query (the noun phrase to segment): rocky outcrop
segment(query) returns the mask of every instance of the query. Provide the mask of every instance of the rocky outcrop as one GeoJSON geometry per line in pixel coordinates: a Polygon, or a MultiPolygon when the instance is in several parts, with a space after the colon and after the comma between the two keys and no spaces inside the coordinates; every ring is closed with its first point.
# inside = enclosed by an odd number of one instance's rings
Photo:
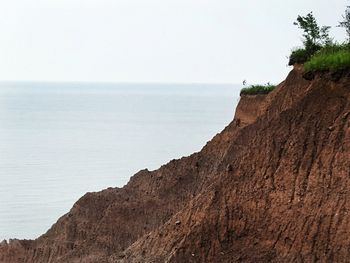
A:
{"type": "Polygon", "coordinates": [[[33,241],[17,240],[0,244],[0,262],[242,262],[345,261],[350,257],[350,237],[348,231],[350,225],[350,167],[350,72],[343,72],[342,77],[336,79],[329,73],[321,73],[308,80],[303,78],[302,67],[296,67],[274,91],[267,95],[242,98],[236,111],[235,119],[219,134],[214,137],[201,151],[188,157],[172,161],[155,171],[144,170],[134,175],[124,188],[112,188],[96,193],[88,193],[75,204],[69,213],[65,215],[44,235],[33,241]]]}

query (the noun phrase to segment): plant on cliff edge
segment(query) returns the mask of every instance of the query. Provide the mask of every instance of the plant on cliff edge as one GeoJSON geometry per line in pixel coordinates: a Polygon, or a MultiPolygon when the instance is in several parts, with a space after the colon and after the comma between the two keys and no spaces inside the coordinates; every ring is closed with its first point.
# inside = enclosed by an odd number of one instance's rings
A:
{"type": "Polygon", "coordinates": [[[313,56],[312,56],[310,60],[305,63],[305,72],[314,71],[319,71],[330,70],[334,71],[343,69],[350,68],[350,44],[345,44],[341,45],[337,44],[338,45],[332,45],[324,47],[313,56]]]}
{"type": "Polygon", "coordinates": [[[322,45],[329,45],[332,43],[332,39],[329,36],[329,32],[330,26],[324,26],[320,27],[317,22],[311,11],[305,16],[298,16],[297,21],[293,23],[304,31],[303,37],[303,41],[304,47],[294,50],[291,54],[289,60],[289,65],[293,65],[297,63],[303,63],[309,60],[317,51],[321,49],[322,45]]]}
{"type": "Polygon", "coordinates": [[[240,96],[245,95],[250,95],[267,94],[271,92],[271,91],[275,89],[276,86],[269,83],[268,83],[264,85],[252,85],[246,88],[241,89],[240,94],[240,96]]]}
{"type": "Polygon", "coordinates": [[[299,15],[296,22],[294,22],[294,24],[304,31],[303,38],[304,36],[304,38],[303,42],[306,49],[312,49],[321,45],[326,44],[330,41],[329,35],[329,31],[330,27],[329,26],[325,26],[319,27],[315,18],[312,12],[311,12],[304,16],[305,17],[299,15]]]}
{"type": "Polygon", "coordinates": [[[329,71],[327,70],[335,71],[342,70],[350,68],[350,6],[346,6],[345,15],[343,15],[343,21],[340,22],[338,26],[345,28],[347,35],[347,42],[343,44],[327,44],[324,46],[305,63],[305,72],[314,71],[329,71]]]}

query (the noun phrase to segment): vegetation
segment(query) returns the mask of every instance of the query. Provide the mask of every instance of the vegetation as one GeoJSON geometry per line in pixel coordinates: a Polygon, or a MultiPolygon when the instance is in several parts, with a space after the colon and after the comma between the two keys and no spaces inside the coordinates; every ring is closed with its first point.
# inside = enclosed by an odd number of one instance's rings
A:
{"type": "Polygon", "coordinates": [[[321,47],[315,46],[313,50],[312,49],[298,48],[292,51],[292,52],[289,58],[289,62],[288,65],[291,66],[297,64],[303,64],[309,60],[320,48],[321,47]]]}
{"type": "MultiPolygon", "coordinates": [[[[294,24],[303,31],[302,38],[303,47],[293,49],[289,57],[289,65],[304,64],[304,68],[306,72],[319,71],[336,71],[346,69],[350,69],[350,6],[346,6],[345,14],[342,16],[343,20],[337,26],[345,28],[347,35],[347,41],[342,44],[333,41],[329,34],[331,26],[319,26],[312,12],[309,13],[305,16],[298,16],[294,24]]],[[[268,83],[264,85],[252,85],[241,90],[240,95],[248,95],[267,94],[273,90],[274,90],[275,86],[268,83]]],[[[245,81],[243,83],[245,86],[245,81]]]]}
{"type": "Polygon", "coordinates": [[[350,68],[350,6],[348,6],[343,17],[343,21],[339,22],[339,27],[344,27],[347,33],[348,42],[341,44],[334,43],[332,38],[329,35],[330,26],[324,26],[320,27],[312,13],[312,12],[303,17],[304,16],[298,16],[297,20],[294,24],[303,30],[303,42],[304,46],[293,50],[289,58],[289,65],[300,64],[304,64],[305,72],[316,71],[323,71],[330,70],[335,71],[350,68]]]}
{"type": "Polygon", "coordinates": [[[245,95],[254,95],[263,94],[267,94],[273,90],[274,90],[276,86],[268,83],[269,84],[263,85],[252,85],[246,88],[243,88],[240,92],[240,96],[245,95]]]}
{"type": "Polygon", "coordinates": [[[297,21],[293,23],[304,31],[303,37],[303,42],[304,46],[303,48],[299,48],[293,51],[292,52],[289,59],[289,65],[293,65],[297,63],[304,63],[310,59],[316,52],[322,48],[322,45],[327,45],[331,44],[332,40],[329,36],[329,32],[330,28],[329,26],[324,26],[320,27],[317,22],[311,11],[310,13],[305,16],[298,16],[297,21]]]}
{"type": "Polygon", "coordinates": [[[311,12],[304,16],[305,17],[299,15],[296,22],[294,22],[294,25],[296,25],[301,29],[304,31],[303,38],[304,36],[303,42],[306,49],[312,48],[310,49],[312,49],[316,46],[320,46],[324,44],[328,44],[331,40],[329,36],[329,32],[330,28],[329,26],[324,26],[320,27],[317,23],[317,22],[312,12],[311,12]]]}
{"type": "Polygon", "coordinates": [[[346,8],[345,13],[342,17],[343,17],[343,21],[339,22],[339,27],[341,27],[345,28],[347,35],[348,39],[348,43],[350,43],[350,6],[347,6],[347,10],[346,8]]]}
{"type": "Polygon", "coordinates": [[[312,56],[310,60],[305,63],[305,71],[309,72],[310,71],[319,71],[330,70],[334,71],[344,69],[350,67],[350,44],[346,45],[337,45],[327,46],[323,48],[313,56],[312,56]]]}

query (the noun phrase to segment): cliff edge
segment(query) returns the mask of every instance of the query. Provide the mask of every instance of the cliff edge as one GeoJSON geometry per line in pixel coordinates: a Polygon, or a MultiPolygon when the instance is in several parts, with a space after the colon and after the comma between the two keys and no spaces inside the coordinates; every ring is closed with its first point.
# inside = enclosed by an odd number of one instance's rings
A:
{"type": "Polygon", "coordinates": [[[267,95],[243,96],[237,108],[235,118],[221,133],[217,135],[199,152],[187,157],[172,161],[155,171],[142,170],[131,178],[129,183],[123,188],[111,188],[95,193],[88,193],[79,200],[68,213],[59,219],[48,232],[35,240],[14,240],[0,243],[0,262],[222,262],[262,262],[345,261],[350,257],[350,236],[347,231],[350,227],[350,170],[350,71],[344,71],[335,78],[334,74],[325,72],[317,74],[308,80],[304,79],[302,66],[297,66],[275,90],[267,95]]]}

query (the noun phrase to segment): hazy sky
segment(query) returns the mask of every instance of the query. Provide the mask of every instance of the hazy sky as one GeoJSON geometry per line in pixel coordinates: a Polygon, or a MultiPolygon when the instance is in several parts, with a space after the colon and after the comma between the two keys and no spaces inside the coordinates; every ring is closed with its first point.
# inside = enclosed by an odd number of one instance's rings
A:
{"type": "Polygon", "coordinates": [[[350,1],[341,0],[156,0],[0,0],[0,80],[78,81],[151,82],[197,82],[238,83],[247,78],[248,83],[261,82],[279,82],[291,68],[286,67],[288,54],[293,47],[300,45],[301,32],[293,24],[298,14],[305,14],[313,10],[320,24],[333,26],[332,33],[338,39],[345,39],[345,33],[342,29],[334,27],[341,18],[346,6],[350,1]]]}

